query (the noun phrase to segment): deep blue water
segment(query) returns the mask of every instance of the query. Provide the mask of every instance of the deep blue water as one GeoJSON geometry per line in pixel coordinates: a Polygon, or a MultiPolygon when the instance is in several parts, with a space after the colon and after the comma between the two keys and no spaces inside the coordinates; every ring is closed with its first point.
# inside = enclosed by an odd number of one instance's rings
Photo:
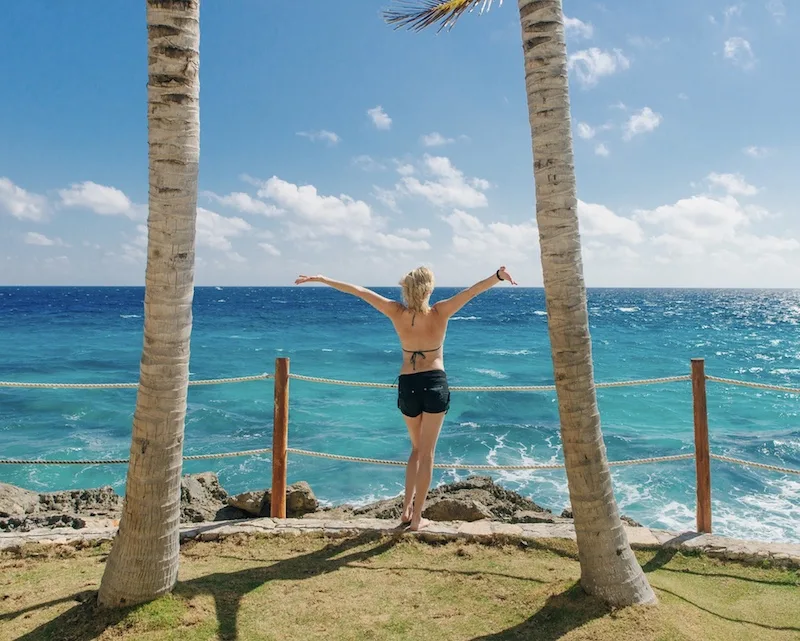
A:
{"type": "MultiPolygon", "coordinates": [[[[589,290],[589,303],[596,376],[598,382],[688,374],[691,357],[704,357],[708,374],[800,387],[800,291],[589,290]]],[[[402,357],[390,323],[362,301],[322,288],[197,288],[195,296],[191,370],[192,378],[230,377],[272,371],[275,356],[290,356],[293,373],[393,383],[402,357]]],[[[136,382],[142,339],[142,288],[0,288],[0,380],[56,382],[136,382]]],[[[0,458],[127,458],[136,390],[0,389],[0,458]]],[[[552,384],[552,376],[542,290],[498,288],[474,300],[451,322],[445,356],[452,385],[552,384]]],[[[437,452],[438,461],[500,464],[561,461],[555,393],[460,393],[454,393],[437,452]]],[[[290,446],[351,455],[404,459],[409,444],[392,391],[291,382],[290,446]]],[[[709,383],[710,438],[713,452],[795,468],[800,467],[800,396],[709,383]]],[[[693,451],[691,384],[683,383],[598,390],[606,445],[611,460],[693,451]]],[[[758,539],[800,541],[800,478],[715,462],[712,466],[714,528],[717,533],[758,539]]],[[[270,446],[272,423],[272,383],[263,382],[190,388],[185,453],[206,453],[270,446]]],[[[694,462],[680,462],[615,469],[613,476],[621,511],[650,526],[684,529],[694,525],[694,462]]],[[[292,456],[289,467],[289,481],[307,480],[325,503],[360,502],[397,494],[402,488],[403,470],[292,456]]],[[[0,480],[42,491],[109,484],[124,490],[125,466],[0,466],[0,480]]],[[[215,470],[231,493],[270,486],[269,456],[188,463],[185,471],[215,470]]],[[[497,480],[558,512],[568,503],[564,471],[497,473],[497,480]]],[[[433,482],[467,476],[442,470],[433,482]]]]}

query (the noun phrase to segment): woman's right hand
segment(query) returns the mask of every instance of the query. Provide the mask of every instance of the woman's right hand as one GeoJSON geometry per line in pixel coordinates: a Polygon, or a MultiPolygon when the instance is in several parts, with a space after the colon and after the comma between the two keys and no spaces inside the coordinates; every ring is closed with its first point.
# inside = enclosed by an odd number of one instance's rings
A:
{"type": "Polygon", "coordinates": [[[309,276],[301,275],[295,280],[295,284],[298,285],[310,282],[323,282],[324,278],[322,275],[309,276]]]}
{"type": "Polygon", "coordinates": [[[505,266],[501,266],[497,272],[497,274],[501,279],[509,282],[513,285],[517,285],[517,282],[513,278],[506,270],[505,266]]]}

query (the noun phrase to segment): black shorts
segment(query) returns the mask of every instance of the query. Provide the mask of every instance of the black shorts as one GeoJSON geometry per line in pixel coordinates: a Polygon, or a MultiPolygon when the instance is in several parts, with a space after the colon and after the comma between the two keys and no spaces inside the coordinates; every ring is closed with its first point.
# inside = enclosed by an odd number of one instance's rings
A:
{"type": "Polygon", "coordinates": [[[413,418],[424,412],[433,414],[447,412],[450,405],[450,393],[446,373],[442,370],[431,370],[409,374],[401,375],[398,380],[398,407],[405,416],[413,418]]]}

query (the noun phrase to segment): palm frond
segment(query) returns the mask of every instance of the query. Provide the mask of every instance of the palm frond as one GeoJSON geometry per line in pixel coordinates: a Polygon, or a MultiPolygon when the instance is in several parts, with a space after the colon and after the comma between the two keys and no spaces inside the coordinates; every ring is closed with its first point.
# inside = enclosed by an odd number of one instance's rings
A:
{"type": "MultiPolygon", "coordinates": [[[[415,31],[421,31],[435,24],[439,24],[438,32],[444,29],[450,30],[459,18],[465,13],[473,11],[476,6],[481,5],[480,14],[490,9],[494,0],[395,0],[392,7],[383,11],[384,20],[389,24],[394,25],[396,29],[405,28],[415,31]]],[[[504,0],[498,0],[500,6],[504,0]]]]}

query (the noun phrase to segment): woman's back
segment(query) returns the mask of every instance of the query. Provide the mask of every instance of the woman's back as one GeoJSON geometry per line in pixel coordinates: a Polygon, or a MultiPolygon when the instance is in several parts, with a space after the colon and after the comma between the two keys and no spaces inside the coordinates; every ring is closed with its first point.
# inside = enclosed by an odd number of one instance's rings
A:
{"type": "Polygon", "coordinates": [[[403,363],[401,374],[438,369],[444,369],[443,348],[447,327],[447,317],[442,314],[434,307],[425,312],[415,312],[404,307],[401,313],[392,318],[393,325],[399,338],[403,352],[403,363]]]}

